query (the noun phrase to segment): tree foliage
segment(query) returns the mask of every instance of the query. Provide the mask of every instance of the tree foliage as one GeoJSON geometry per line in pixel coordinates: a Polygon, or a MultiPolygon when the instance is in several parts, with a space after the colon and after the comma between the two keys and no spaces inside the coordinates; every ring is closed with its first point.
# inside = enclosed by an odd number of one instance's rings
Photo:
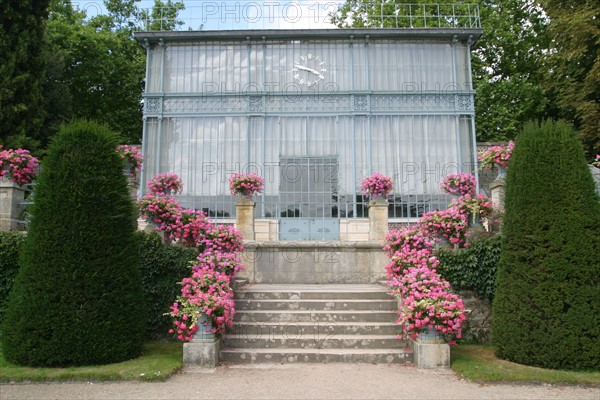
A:
{"type": "Polygon", "coordinates": [[[540,125],[529,123],[517,140],[508,171],[504,223],[496,291],[493,306],[493,336],[498,356],[514,362],[548,368],[573,369],[600,368],[600,293],[600,199],[597,193],[581,146],[572,127],[564,123],[545,122],[540,125]]]}
{"type": "Polygon", "coordinates": [[[7,307],[2,330],[3,353],[10,362],[32,366],[56,366],[98,364],[122,361],[139,355],[142,347],[145,327],[145,311],[135,236],[136,220],[134,204],[129,195],[121,159],[114,150],[118,142],[117,136],[104,127],[91,122],[79,121],[63,127],[52,143],[37,181],[28,234],[21,255],[20,268],[7,307]]]}
{"type": "Polygon", "coordinates": [[[579,130],[589,156],[600,153],[600,2],[593,0],[576,1],[540,0],[539,2],[551,20],[549,28],[552,36],[552,43],[544,63],[543,68],[546,73],[545,87],[549,94],[557,103],[559,116],[572,121],[579,130]]]}
{"type": "Polygon", "coordinates": [[[44,120],[42,90],[46,69],[46,62],[43,53],[45,42],[44,29],[49,0],[30,1],[2,0],[1,5],[0,19],[2,23],[0,27],[0,52],[2,59],[0,63],[0,137],[4,145],[8,147],[34,147],[38,145],[40,140],[39,133],[44,120]]]}

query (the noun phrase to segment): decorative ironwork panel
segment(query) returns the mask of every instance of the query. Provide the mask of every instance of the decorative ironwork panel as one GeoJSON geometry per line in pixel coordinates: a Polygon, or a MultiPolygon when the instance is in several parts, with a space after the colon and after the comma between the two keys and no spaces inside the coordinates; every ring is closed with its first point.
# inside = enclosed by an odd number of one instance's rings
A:
{"type": "Polygon", "coordinates": [[[471,95],[456,95],[456,110],[459,111],[465,112],[472,113],[474,112],[474,108],[473,99],[471,95]]]}
{"type": "Polygon", "coordinates": [[[332,94],[320,96],[315,95],[261,96],[247,96],[242,94],[229,96],[168,97],[164,99],[157,97],[146,97],[144,111],[146,115],[155,116],[163,113],[174,114],[212,114],[216,113],[238,115],[262,113],[270,114],[307,113],[311,114],[330,113],[361,114],[365,115],[382,113],[415,114],[425,113],[430,114],[443,113],[474,114],[473,94],[378,94],[366,95],[332,94]]]}
{"type": "Polygon", "coordinates": [[[147,114],[161,114],[162,110],[162,107],[163,103],[161,98],[157,97],[147,97],[144,101],[144,113],[147,114]]]}
{"type": "Polygon", "coordinates": [[[365,112],[369,110],[369,96],[365,95],[354,95],[354,111],[365,111],[365,112]]]}
{"type": "Polygon", "coordinates": [[[450,112],[455,110],[454,97],[453,95],[422,94],[424,95],[372,95],[372,111],[376,112],[409,111],[413,111],[450,112]]]}
{"type": "Polygon", "coordinates": [[[184,114],[195,113],[244,113],[248,111],[248,97],[239,95],[241,96],[226,96],[204,97],[186,97],[168,98],[164,100],[163,112],[167,113],[180,113],[184,114]]]}

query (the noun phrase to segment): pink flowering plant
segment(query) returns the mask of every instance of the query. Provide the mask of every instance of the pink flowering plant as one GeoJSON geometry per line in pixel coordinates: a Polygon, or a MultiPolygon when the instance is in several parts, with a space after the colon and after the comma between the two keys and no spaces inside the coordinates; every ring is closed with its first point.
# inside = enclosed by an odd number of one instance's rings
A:
{"type": "Polygon", "coordinates": [[[507,168],[508,162],[510,160],[512,152],[514,148],[514,141],[509,141],[507,145],[502,145],[492,146],[488,148],[479,151],[478,156],[478,160],[482,169],[491,169],[501,167],[505,169],[507,168]]]}
{"type": "Polygon", "coordinates": [[[432,237],[435,241],[445,237],[451,244],[456,244],[460,246],[464,245],[466,241],[465,236],[468,225],[467,217],[456,208],[451,208],[441,211],[433,211],[425,213],[419,220],[418,224],[421,230],[432,237]]]}
{"type": "Polygon", "coordinates": [[[170,238],[187,247],[198,247],[201,241],[206,235],[207,232],[214,228],[210,220],[203,212],[192,209],[180,210],[180,212],[175,215],[170,228],[170,238]]]}
{"type": "Polygon", "coordinates": [[[223,333],[233,326],[233,319],[235,312],[235,303],[233,299],[233,292],[230,287],[230,281],[227,275],[199,262],[194,266],[191,277],[184,278],[180,283],[182,287],[180,295],[170,309],[169,315],[173,318],[175,327],[168,332],[180,340],[187,341],[191,340],[201,324],[201,316],[206,316],[209,324],[208,328],[214,333],[223,333]]]}
{"type": "Polygon", "coordinates": [[[30,184],[38,172],[39,162],[37,158],[32,156],[28,150],[19,148],[15,150],[11,149],[8,149],[0,151],[0,177],[6,176],[13,182],[19,185],[30,184]]]}
{"type": "Polygon", "coordinates": [[[173,225],[176,221],[177,216],[181,213],[181,208],[178,202],[173,198],[169,196],[158,196],[150,194],[137,201],[140,209],[141,218],[159,225],[158,230],[164,231],[169,233],[173,230],[173,225]]]}
{"type": "Polygon", "coordinates": [[[245,268],[241,262],[239,254],[227,252],[220,252],[206,251],[206,250],[197,257],[201,264],[216,271],[224,274],[229,277],[230,281],[234,279],[238,272],[245,268]]]}
{"type": "Polygon", "coordinates": [[[445,176],[440,185],[441,189],[446,193],[459,196],[469,194],[475,194],[476,190],[477,183],[474,175],[466,173],[461,173],[457,174],[452,174],[445,176]]]}
{"type": "Polygon", "coordinates": [[[596,154],[595,159],[594,163],[593,161],[592,164],[592,165],[596,167],[596,168],[600,168],[600,154],[596,154]]]}
{"type": "Polygon", "coordinates": [[[384,239],[384,250],[389,257],[394,256],[399,250],[406,249],[425,250],[431,253],[432,252],[434,243],[430,236],[423,232],[417,224],[412,226],[400,229],[391,229],[384,239]]]}
{"type": "Polygon", "coordinates": [[[241,232],[232,226],[224,225],[215,225],[211,230],[207,231],[206,235],[202,241],[204,245],[204,251],[217,253],[221,252],[236,253],[242,252],[244,248],[243,243],[243,238],[241,232]]]}
{"type": "Polygon", "coordinates": [[[397,293],[402,299],[402,305],[397,322],[402,326],[402,333],[401,338],[405,339],[409,337],[416,340],[423,331],[429,329],[434,329],[446,339],[450,344],[455,344],[454,340],[462,338],[462,324],[466,319],[464,303],[457,295],[450,292],[450,284],[438,275],[436,270],[426,267],[410,267],[392,283],[393,292],[397,293]]]}
{"type": "Polygon", "coordinates": [[[490,198],[486,197],[481,194],[476,195],[465,195],[453,200],[450,204],[450,208],[455,210],[466,218],[466,219],[471,218],[475,221],[491,220],[495,217],[495,209],[490,198]]]}
{"type": "Polygon", "coordinates": [[[183,182],[176,174],[172,173],[161,173],[156,175],[149,181],[147,185],[150,193],[156,195],[169,195],[174,194],[181,193],[183,189],[183,182]]]}
{"type": "Polygon", "coordinates": [[[389,285],[392,289],[392,294],[397,295],[402,293],[397,291],[398,287],[396,283],[399,276],[402,276],[407,273],[410,268],[424,268],[435,269],[439,265],[439,261],[428,249],[420,250],[413,249],[406,247],[400,251],[396,252],[391,258],[389,263],[385,266],[389,285]]]}
{"type": "Polygon", "coordinates": [[[143,157],[141,152],[136,146],[128,145],[121,145],[116,147],[116,151],[120,157],[124,160],[129,171],[130,176],[135,177],[137,173],[141,168],[143,161],[143,157]]]}
{"type": "Polygon", "coordinates": [[[233,173],[229,180],[230,187],[230,191],[232,195],[239,195],[247,197],[251,197],[256,194],[262,192],[264,188],[264,179],[258,175],[254,174],[245,174],[233,173]]]}
{"type": "Polygon", "coordinates": [[[369,176],[364,178],[360,186],[361,189],[365,196],[372,199],[378,197],[382,197],[387,198],[393,189],[392,179],[390,177],[382,175],[383,174],[377,172],[369,176]]]}

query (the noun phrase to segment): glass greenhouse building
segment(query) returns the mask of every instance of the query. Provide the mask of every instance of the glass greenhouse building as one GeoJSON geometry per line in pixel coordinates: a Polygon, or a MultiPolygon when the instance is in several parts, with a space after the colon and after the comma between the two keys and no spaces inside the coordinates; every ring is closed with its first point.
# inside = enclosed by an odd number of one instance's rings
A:
{"type": "Polygon", "coordinates": [[[474,106],[470,61],[471,46],[481,34],[481,29],[428,28],[424,29],[351,29],[143,32],[135,36],[147,50],[147,77],[144,98],[144,182],[158,172],[174,172],[182,178],[185,186],[179,199],[184,206],[202,210],[215,219],[232,219],[235,215],[235,199],[229,193],[228,178],[235,172],[257,173],[265,178],[265,192],[256,197],[256,220],[268,220],[277,239],[350,240],[351,225],[367,218],[367,204],[360,190],[360,181],[375,171],[392,177],[395,190],[390,198],[389,217],[391,222],[411,222],[426,211],[446,208],[450,199],[438,188],[442,178],[449,173],[476,172],[474,106]]]}

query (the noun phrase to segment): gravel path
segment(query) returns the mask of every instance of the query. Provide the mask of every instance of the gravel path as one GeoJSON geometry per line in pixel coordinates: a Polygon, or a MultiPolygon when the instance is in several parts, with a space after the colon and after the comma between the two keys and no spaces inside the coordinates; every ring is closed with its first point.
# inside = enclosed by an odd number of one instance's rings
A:
{"type": "Polygon", "coordinates": [[[554,399],[585,399],[600,400],[600,389],[564,386],[481,385],[462,380],[449,370],[419,370],[410,366],[398,365],[346,364],[297,364],[271,365],[246,365],[224,366],[208,371],[189,368],[164,383],[116,382],[110,383],[59,383],[37,384],[12,384],[0,385],[0,400],[19,399],[186,399],[398,399],[554,399]]]}

